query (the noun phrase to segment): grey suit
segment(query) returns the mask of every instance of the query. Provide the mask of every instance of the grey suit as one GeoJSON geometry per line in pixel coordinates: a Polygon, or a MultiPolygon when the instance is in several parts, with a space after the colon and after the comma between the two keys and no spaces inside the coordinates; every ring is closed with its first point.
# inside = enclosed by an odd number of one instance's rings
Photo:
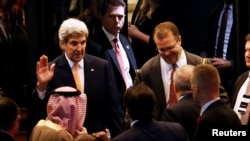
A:
{"type": "MultiPolygon", "coordinates": [[[[146,84],[152,88],[156,95],[157,102],[156,107],[156,119],[159,120],[161,119],[163,112],[167,105],[165,95],[163,82],[161,74],[160,57],[159,53],[158,55],[157,55],[149,60],[142,66],[141,70],[145,85],[146,84]]],[[[200,64],[202,63],[202,59],[201,57],[186,51],[185,52],[187,59],[187,64],[196,65],[200,64]]],[[[136,81],[135,83],[137,83],[136,81]]]]}
{"type": "MultiPolygon", "coordinates": [[[[162,116],[163,112],[166,107],[167,103],[166,102],[164,87],[162,78],[161,73],[160,59],[160,55],[159,54],[154,57],[150,59],[142,66],[141,71],[144,82],[146,84],[155,92],[156,96],[157,103],[156,106],[155,118],[158,120],[160,120],[162,116]]],[[[187,64],[190,64],[196,66],[196,65],[204,63],[204,59],[203,58],[199,56],[188,52],[184,50],[185,54],[186,54],[187,64]]],[[[223,87],[221,87],[221,97],[226,104],[230,105],[229,102],[229,100],[225,91],[223,87]]],[[[136,79],[135,81],[136,85],[138,83],[138,79],[136,79]]],[[[210,63],[209,61],[205,63],[210,63]]]]}

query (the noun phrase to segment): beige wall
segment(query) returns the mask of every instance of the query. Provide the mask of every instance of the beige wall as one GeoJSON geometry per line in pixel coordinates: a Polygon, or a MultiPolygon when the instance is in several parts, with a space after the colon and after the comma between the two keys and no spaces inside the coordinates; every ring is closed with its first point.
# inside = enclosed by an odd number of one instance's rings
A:
{"type": "Polygon", "coordinates": [[[138,0],[128,0],[128,22],[130,23],[132,15],[133,12],[135,7],[138,0]]]}

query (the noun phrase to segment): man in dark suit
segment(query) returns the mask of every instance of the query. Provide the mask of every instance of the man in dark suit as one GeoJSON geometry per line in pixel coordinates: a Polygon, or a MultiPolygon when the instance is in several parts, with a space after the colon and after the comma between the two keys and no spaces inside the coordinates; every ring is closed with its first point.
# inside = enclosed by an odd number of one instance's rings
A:
{"type": "MultiPolygon", "coordinates": [[[[124,23],[125,13],[125,8],[126,6],[123,0],[110,0],[112,1],[107,1],[103,3],[101,10],[101,21],[102,25],[98,28],[98,32],[94,36],[93,40],[101,46],[100,49],[96,48],[96,53],[92,50],[93,55],[100,57],[108,61],[110,65],[110,71],[114,82],[113,87],[116,91],[117,101],[120,101],[119,105],[121,105],[124,92],[128,87],[132,85],[135,75],[135,69],[137,69],[137,66],[134,54],[130,43],[127,37],[120,33],[124,23]],[[120,63],[116,53],[115,44],[113,41],[114,37],[118,39],[118,45],[121,51],[124,67],[121,67],[122,64],[120,63]]],[[[125,116],[125,111],[124,107],[120,107],[120,111],[121,111],[120,115],[125,116]]]]}
{"type": "MultiPolygon", "coordinates": [[[[155,27],[154,31],[154,35],[153,37],[158,50],[159,54],[155,56],[150,59],[142,66],[141,71],[144,82],[146,84],[151,88],[152,88],[155,93],[157,101],[156,108],[156,114],[155,119],[160,120],[162,116],[164,110],[168,104],[169,99],[170,83],[170,76],[172,69],[172,64],[176,64],[177,69],[182,66],[188,64],[195,65],[203,63],[210,63],[206,61],[208,61],[194,54],[188,52],[183,49],[181,45],[182,41],[181,40],[181,36],[177,27],[174,23],[170,22],[162,22],[155,27]]],[[[228,101],[227,95],[225,97],[225,101],[228,101]]],[[[135,83],[138,83],[137,78],[135,83]]]]}
{"type": "Polygon", "coordinates": [[[188,141],[188,137],[183,127],[178,123],[158,121],[153,120],[154,114],[153,115],[156,102],[155,95],[153,91],[147,85],[143,84],[139,84],[139,85],[132,86],[126,90],[125,94],[124,95],[124,102],[128,116],[132,119],[131,128],[114,138],[113,141],[169,141],[188,141]]]}
{"type": "Polygon", "coordinates": [[[231,98],[231,93],[233,84],[235,81],[240,72],[244,72],[245,68],[243,59],[243,49],[245,48],[239,47],[237,45],[237,30],[236,25],[237,27],[236,13],[236,8],[235,3],[231,0],[223,0],[224,2],[217,7],[211,12],[207,25],[208,25],[206,38],[204,44],[201,55],[205,57],[211,58],[212,63],[219,71],[222,85],[223,85],[227,92],[230,98],[231,98]],[[218,53],[219,44],[218,39],[219,41],[219,36],[220,30],[222,26],[221,23],[223,15],[223,12],[225,12],[227,8],[228,6],[226,25],[223,41],[222,46],[222,56],[218,56],[217,51],[218,53]]]}
{"type": "Polygon", "coordinates": [[[213,66],[209,64],[200,64],[195,67],[193,71],[193,75],[191,81],[192,90],[193,94],[194,100],[197,100],[201,105],[200,119],[199,120],[196,127],[193,139],[193,141],[204,141],[211,140],[212,135],[211,131],[213,130],[211,129],[226,130],[231,130],[235,128],[235,126],[237,126],[241,125],[239,118],[232,108],[225,105],[220,99],[219,89],[220,85],[220,78],[218,70],[213,66]]]}
{"type": "Polygon", "coordinates": [[[178,101],[174,104],[173,105],[166,108],[164,112],[161,120],[163,121],[176,122],[180,123],[185,129],[190,139],[194,136],[193,135],[196,125],[196,122],[199,115],[200,111],[201,108],[199,103],[198,102],[193,100],[193,97],[191,87],[191,80],[194,67],[193,65],[184,65],[175,71],[173,80],[174,82],[175,90],[178,101]]]}
{"type": "Polygon", "coordinates": [[[63,51],[63,53],[51,62],[48,62],[48,56],[42,55],[37,63],[36,69],[37,79],[37,86],[32,93],[29,105],[28,114],[29,121],[31,122],[31,130],[38,120],[46,118],[46,106],[51,90],[64,86],[69,86],[77,88],[86,94],[87,98],[87,108],[84,126],[90,134],[94,132],[103,131],[107,128],[109,128],[110,132],[115,135],[120,133],[123,129],[123,125],[119,121],[123,120],[119,114],[118,109],[120,102],[116,102],[117,99],[112,87],[113,83],[110,77],[110,73],[107,61],[91,55],[85,54],[86,45],[88,34],[88,30],[86,24],[80,20],[71,18],[64,21],[61,25],[59,31],[60,46],[63,51]],[[73,67],[76,63],[79,66],[78,71],[80,77],[81,89],[77,87],[73,73],[73,67]]]}
{"type": "Polygon", "coordinates": [[[19,130],[20,120],[21,116],[20,115],[19,108],[16,102],[10,98],[6,97],[0,97],[0,114],[1,112],[0,121],[0,140],[3,141],[14,141],[14,137],[15,137],[19,130]]]}
{"type": "MultiPolygon", "coordinates": [[[[244,99],[243,96],[244,94],[248,94],[247,91],[248,84],[249,80],[249,70],[240,75],[237,79],[234,85],[232,93],[232,99],[231,103],[232,107],[237,114],[238,114],[239,118],[241,118],[241,115],[245,112],[241,112],[240,108],[242,103],[244,99]]],[[[250,32],[245,38],[246,41],[245,46],[245,63],[248,68],[250,68],[250,32]]],[[[246,125],[250,125],[250,120],[249,118],[247,123],[243,123],[246,125]]],[[[248,104],[250,103],[246,104],[246,107],[244,107],[246,110],[247,105],[250,105],[248,104]]]]}

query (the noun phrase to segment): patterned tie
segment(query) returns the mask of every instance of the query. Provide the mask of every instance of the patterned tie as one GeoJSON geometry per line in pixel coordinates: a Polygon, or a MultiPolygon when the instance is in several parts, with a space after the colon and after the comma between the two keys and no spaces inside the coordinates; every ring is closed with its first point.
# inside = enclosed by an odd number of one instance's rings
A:
{"type": "Polygon", "coordinates": [[[170,92],[168,104],[171,105],[177,102],[177,98],[175,93],[174,88],[173,75],[176,69],[177,65],[176,64],[172,64],[172,68],[173,66],[171,73],[171,77],[170,88],[170,92]]]}
{"type": "Polygon", "coordinates": [[[223,51],[224,41],[226,26],[227,26],[228,12],[229,7],[227,6],[226,6],[223,13],[221,20],[220,29],[219,36],[217,44],[216,57],[221,57],[219,58],[223,57],[223,51]]]}
{"type": "Polygon", "coordinates": [[[122,73],[123,78],[126,85],[126,77],[125,66],[124,62],[125,62],[123,59],[122,54],[120,48],[118,44],[118,39],[116,38],[114,38],[113,41],[115,44],[115,51],[117,59],[119,63],[120,69],[122,73]]]}
{"type": "MultiPolygon", "coordinates": [[[[250,105],[248,102],[247,106],[246,111],[241,113],[241,119],[240,117],[242,125],[247,125],[249,121],[250,109],[250,105]]],[[[249,80],[246,91],[246,95],[250,96],[250,80],[249,80]]]]}
{"type": "Polygon", "coordinates": [[[76,85],[77,89],[82,92],[83,91],[82,86],[80,79],[80,76],[78,70],[79,64],[77,63],[75,63],[73,67],[73,72],[74,78],[76,85]]]}

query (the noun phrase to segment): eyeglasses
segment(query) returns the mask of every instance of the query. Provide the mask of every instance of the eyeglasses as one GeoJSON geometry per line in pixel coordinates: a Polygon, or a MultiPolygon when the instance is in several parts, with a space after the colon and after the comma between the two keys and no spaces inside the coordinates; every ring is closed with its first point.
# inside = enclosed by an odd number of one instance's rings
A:
{"type": "Polygon", "coordinates": [[[167,51],[168,52],[172,51],[175,47],[176,49],[177,40],[174,45],[168,47],[162,48],[158,49],[160,48],[155,48],[157,49],[159,53],[163,53],[167,51]]]}

